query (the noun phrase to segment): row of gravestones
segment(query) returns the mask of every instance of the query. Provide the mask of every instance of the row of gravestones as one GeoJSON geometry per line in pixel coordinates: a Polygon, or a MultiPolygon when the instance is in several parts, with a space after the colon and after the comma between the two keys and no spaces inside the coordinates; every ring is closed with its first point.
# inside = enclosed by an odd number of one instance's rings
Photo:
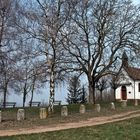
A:
{"type": "MultiPolygon", "coordinates": [[[[25,119],[25,110],[23,109],[18,109],[17,114],[17,121],[20,121],[25,119]]],[[[47,118],[48,115],[47,110],[46,108],[40,108],[40,114],[39,112],[40,118],[40,119],[44,119],[47,118]]],[[[67,106],[62,106],[61,111],[61,116],[66,117],[64,116],[68,116],[68,110],[67,106]]],[[[82,114],[84,114],[86,112],[86,108],[85,105],[81,104],[79,109],[79,113],[82,114]]],[[[98,113],[99,112],[101,111],[101,107],[100,104],[95,104],[95,109],[98,113]]],[[[110,108],[111,110],[115,110],[115,105],[112,101],[110,104],[110,108]]],[[[122,107],[126,107],[127,106],[127,102],[125,101],[124,101],[121,103],[122,107]]],[[[0,110],[0,123],[2,120],[2,113],[0,110]]]]}

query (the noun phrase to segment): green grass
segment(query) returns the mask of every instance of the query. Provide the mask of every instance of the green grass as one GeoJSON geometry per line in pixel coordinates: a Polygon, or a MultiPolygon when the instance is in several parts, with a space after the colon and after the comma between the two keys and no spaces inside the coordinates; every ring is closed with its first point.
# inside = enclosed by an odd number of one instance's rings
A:
{"type": "Polygon", "coordinates": [[[26,128],[30,127],[46,125],[48,126],[54,124],[72,122],[77,122],[82,120],[86,120],[89,118],[100,116],[108,116],[121,113],[121,112],[125,112],[135,110],[139,110],[140,108],[140,106],[135,107],[133,104],[134,103],[128,103],[128,107],[124,108],[123,108],[119,105],[121,104],[116,102],[115,104],[116,106],[116,110],[114,111],[110,110],[109,103],[101,103],[101,112],[99,113],[94,110],[94,105],[90,104],[86,104],[86,113],[81,115],[80,113],[79,115],[79,104],[72,105],[68,105],[68,117],[61,117],[60,113],[61,111],[61,107],[63,106],[55,106],[54,111],[54,113],[48,116],[47,119],[41,120],[39,118],[39,107],[25,108],[26,119],[23,121],[19,121],[21,122],[16,121],[16,115],[18,108],[4,109],[2,109],[2,122],[0,125],[0,130],[11,129],[22,128],[26,128]]]}
{"type": "Polygon", "coordinates": [[[15,136],[9,137],[0,137],[0,140],[139,140],[140,138],[140,118],[134,118],[136,119],[131,119],[126,121],[116,122],[118,123],[113,123],[97,126],[80,128],[76,129],[71,129],[67,130],[59,131],[45,133],[26,135],[15,136]]]}

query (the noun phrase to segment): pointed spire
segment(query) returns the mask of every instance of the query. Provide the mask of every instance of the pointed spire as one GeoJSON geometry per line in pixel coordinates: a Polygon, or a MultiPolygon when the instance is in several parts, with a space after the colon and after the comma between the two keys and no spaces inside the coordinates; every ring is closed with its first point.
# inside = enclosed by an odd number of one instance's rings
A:
{"type": "Polygon", "coordinates": [[[128,57],[125,51],[124,52],[122,56],[122,65],[126,67],[128,67],[128,57]]]}

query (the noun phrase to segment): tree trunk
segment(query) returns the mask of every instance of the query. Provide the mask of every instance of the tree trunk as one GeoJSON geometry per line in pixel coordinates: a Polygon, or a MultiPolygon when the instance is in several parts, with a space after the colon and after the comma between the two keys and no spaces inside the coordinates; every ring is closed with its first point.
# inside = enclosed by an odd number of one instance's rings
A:
{"type": "Polygon", "coordinates": [[[54,101],[55,87],[55,68],[56,54],[56,49],[55,51],[56,47],[56,43],[55,38],[56,37],[52,38],[52,42],[53,56],[51,63],[50,76],[50,91],[49,106],[49,110],[47,111],[52,112],[55,110],[53,109],[54,101]]]}
{"type": "Polygon", "coordinates": [[[25,107],[26,95],[27,94],[26,87],[26,83],[24,87],[23,98],[23,107],[25,107]]]}
{"type": "Polygon", "coordinates": [[[54,99],[54,95],[55,91],[54,93],[55,88],[54,77],[54,70],[52,67],[50,77],[50,92],[49,105],[49,112],[53,112],[53,107],[54,99]]]}
{"type": "Polygon", "coordinates": [[[114,101],[116,101],[116,97],[115,93],[116,89],[114,88],[113,90],[114,94],[113,92],[114,96],[114,101]]]}
{"type": "Polygon", "coordinates": [[[3,107],[5,108],[6,107],[6,103],[7,91],[7,85],[9,84],[5,83],[4,91],[3,95],[4,93],[3,100],[3,107]]]}
{"type": "Polygon", "coordinates": [[[23,96],[23,107],[25,107],[26,95],[26,93],[24,93],[23,96]]]}
{"type": "Polygon", "coordinates": [[[102,91],[100,91],[100,98],[102,102],[103,100],[102,91]]]}
{"type": "Polygon", "coordinates": [[[89,82],[89,103],[94,104],[95,104],[96,100],[95,102],[95,83],[93,82],[89,82]]]}
{"type": "Polygon", "coordinates": [[[31,93],[30,105],[30,108],[32,106],[33,96],[33,90],[31,93]]]}
{"type": "Polygon", "coordinates": [[[5,109],[6,105],[6,101],[7,91],[7,84],[4,89],[4,97],[3,106],[5,109]]]}
{"type": "Polygon", "coordinates": [[[82,103],[85,103],[85,90],[83,85],[82,92],[83,95],[82,96],[82,103]]]}
{"type": "Polygon", "coordinates": [[[33,98],[35,86],[35,78],[33,81],[33,86],[31,91],[31,95],[30,104],[30,108],[32,105],[33,98]]]}

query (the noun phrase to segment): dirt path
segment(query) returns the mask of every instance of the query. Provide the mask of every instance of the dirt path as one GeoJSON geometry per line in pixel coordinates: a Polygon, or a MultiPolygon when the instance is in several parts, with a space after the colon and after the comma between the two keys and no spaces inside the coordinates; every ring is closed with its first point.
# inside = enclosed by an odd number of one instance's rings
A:
{"type": "Polygon", "coordinates": [[[50,126],[41,126],[29,128],[24,128],[13,130],[0,130],[0,136],[10,136],[14,135],[29,134],[45,132],[55,131],[68,129],[72,128],[76,128],[90,126],[98,125],[108,123],[120,121],[136,117],[140,117],[140,110],[136,110],[138,111],[133,111],[119,114],[110,116],[101,117],[97,117],[91,118],[85,121],[76,122],[70,123],[60,123],[56,125],[50,126]]]}

